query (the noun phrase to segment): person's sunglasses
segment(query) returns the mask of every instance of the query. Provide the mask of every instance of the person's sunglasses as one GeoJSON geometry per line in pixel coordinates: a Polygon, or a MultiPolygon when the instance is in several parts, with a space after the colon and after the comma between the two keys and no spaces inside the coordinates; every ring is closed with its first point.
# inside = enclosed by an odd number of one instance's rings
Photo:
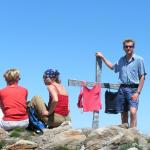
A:
{"type": "Polygon", "coordinates": [[[124,46],[124,48],[134,48],[134,46],[124,46]]]}

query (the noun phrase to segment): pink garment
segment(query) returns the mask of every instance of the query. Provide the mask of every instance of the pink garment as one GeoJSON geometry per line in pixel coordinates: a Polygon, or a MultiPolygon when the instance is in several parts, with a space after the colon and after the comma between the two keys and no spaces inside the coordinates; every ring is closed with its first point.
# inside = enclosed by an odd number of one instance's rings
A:
{"type": "Polygon", "coordinates": [[[78,99],[78,108],[83,108],[84,113],[85,112],[89,112],[98,111],[102,108],[101,100],[100,102],[101,90],[101,85],[99,84],[95,84],[92,89],[90,89],[85,86],[83,86],[80,92],[78,99]]]}

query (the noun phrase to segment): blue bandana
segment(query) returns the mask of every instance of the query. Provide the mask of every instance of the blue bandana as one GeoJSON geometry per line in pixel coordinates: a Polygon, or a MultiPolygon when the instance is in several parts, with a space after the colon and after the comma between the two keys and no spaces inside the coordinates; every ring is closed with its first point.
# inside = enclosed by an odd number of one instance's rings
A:
{"type": "Polygon", "coordinates": [[[45,71],[43,77],[44,78],[53,78],[57,77],[60,73],[56,70],[52,69],[49,69],[45,71]]]}

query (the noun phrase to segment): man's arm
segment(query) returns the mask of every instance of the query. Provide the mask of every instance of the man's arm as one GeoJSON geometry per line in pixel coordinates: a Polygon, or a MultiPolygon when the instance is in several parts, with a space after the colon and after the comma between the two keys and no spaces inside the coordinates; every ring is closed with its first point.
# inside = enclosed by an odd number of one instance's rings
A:
{"type": "Polygon", "coordinates": [[[142,75],[140,79],[139,85],[136,92],[133,94],[131,98],[133,99],[131,100],[137,100],[139,95],[140,95],[142,89],[144,84],[145,79],[145,75],[142,75]]]}
{"type": "Polygon", "coordinates": [[[101,52],[96,52],[96,57],[97,57],[101,58],[106,65],[111,69],[113,69],[113,64],[108,60],[107,60],[101,52]]]}
{"type": "Polygon", "coordinates": [[[139,85],[137,91],[138,94],[140,94],[144,84],[145,79],[145,75],[142,75],[140,79],[139,85]]]}

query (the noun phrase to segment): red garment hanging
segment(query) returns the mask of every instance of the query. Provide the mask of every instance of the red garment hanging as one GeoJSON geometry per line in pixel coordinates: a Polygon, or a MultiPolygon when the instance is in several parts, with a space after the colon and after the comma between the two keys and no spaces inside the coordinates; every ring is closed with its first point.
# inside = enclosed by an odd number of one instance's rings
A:
{"type": "Polygon", "coordinates": [[[77,103],[78,108],[83,108],[84,113],[85,112],[89,112],[98,111],[102,108],[101,100],[100,102],[101,91],[101,87],[100,82],[99,84],[95,84],[92,89],[90,89],[83,85],[78,98],[78,105],[77,103]]]}

